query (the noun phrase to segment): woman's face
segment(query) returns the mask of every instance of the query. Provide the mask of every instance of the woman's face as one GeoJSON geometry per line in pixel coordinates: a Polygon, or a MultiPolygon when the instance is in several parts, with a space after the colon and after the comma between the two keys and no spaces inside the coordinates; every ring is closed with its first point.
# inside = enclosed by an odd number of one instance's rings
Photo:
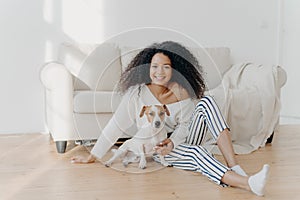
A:
{"type": "Polygon", "coordinates": [[[150,77],[152,81],[152,84],[167,86],[167,85],[171,79],[172,75],[172,72],[171,61],[167,56],[162,53],[156,53],[152,58],[150,66],[150,77]]]}

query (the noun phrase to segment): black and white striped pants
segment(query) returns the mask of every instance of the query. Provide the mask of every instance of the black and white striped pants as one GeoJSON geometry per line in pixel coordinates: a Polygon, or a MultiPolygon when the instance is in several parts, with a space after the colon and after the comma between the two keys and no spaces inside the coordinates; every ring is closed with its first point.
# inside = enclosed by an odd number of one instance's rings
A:
{"type": "Polygon", "coordinates": [[[204,96],[199,102],[196,106],[195,110],[191,118],[189,129],[189,135],[187,138],[186,143],[178,145],[171,153],[165,156],[166,161],[168,161],[173,167],[200,172],[211,180],[223,186],[226,186],[220,182],[225,173],[229,168],[214,158],[212,154],[207,151],[202,145],[204,139],[208,128],[214,139],[217,140],[221,132],[228,127],[216,103],[213,98],[209,96],[204,96]]]}

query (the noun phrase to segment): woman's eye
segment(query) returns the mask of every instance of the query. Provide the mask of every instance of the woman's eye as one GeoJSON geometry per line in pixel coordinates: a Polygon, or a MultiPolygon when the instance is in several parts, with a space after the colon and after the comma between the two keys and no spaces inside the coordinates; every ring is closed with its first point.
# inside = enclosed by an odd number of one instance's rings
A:
{"type": "Polygon", "coordinates": [[[153,68],[157,68],[157,66],[155,65],[150,66],[153,68]]]}
{"type": "Polygon", "coordinates": [[[166,69],[170,69],[172,67],[168,65],[165,65],[164,68],[166,69]]]}

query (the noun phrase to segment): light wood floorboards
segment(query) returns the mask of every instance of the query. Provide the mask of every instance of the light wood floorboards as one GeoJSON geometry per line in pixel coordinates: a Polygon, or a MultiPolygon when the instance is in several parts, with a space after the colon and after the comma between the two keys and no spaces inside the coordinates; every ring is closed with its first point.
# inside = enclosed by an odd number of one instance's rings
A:
{"type": "MultiPolygon", "coordinates": [[[[10,199],[15,200],[52,200],[61,199],[65,200],[128,199],[165,199],[231,199],[264,199],[269,200],[300,199],[300,125],[285,125],[280,127],[279,131],[274,137],[273,143],[250,154],[237,156],[238,161],[248,174],[254,173],[260,169],[264,163],[270,163],[270,177],[266,189],[266,197],[258,197],[247,191],[231,187],[223,188],[215,184],[200,174],[172,168],[162,168],[151,161],[146,171],[138,170],[133,166],[129,167],[126,172],[104,167],[100,161],[94,164],[80,165],[70,164],[69,159],[74,155],[87,155],[89,149],[81,146],[75,146],[69,145],[66,154],[57,154],[54,144],[48,135],[38,134],[0,135],[0,200],[10,199]]],[[[117,163],[114,168],[123,169],[117,163]]],[[[222,157],[216,157],[223,162],[222,157]]]]}

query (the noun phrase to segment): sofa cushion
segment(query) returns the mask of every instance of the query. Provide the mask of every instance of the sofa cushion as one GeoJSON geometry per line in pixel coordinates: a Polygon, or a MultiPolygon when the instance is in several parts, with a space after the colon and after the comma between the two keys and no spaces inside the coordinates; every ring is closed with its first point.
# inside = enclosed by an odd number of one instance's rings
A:
{"type": "Polygon", "coordinates": [[[94,113],[92,114],[108,113],[115,112],[116,109],[121,101],[121,96],[116,93],[117,92],[101,91],[76,91],[74,95],[74,104],[73,108],[75,113],[89,114],[94,113]]]}

